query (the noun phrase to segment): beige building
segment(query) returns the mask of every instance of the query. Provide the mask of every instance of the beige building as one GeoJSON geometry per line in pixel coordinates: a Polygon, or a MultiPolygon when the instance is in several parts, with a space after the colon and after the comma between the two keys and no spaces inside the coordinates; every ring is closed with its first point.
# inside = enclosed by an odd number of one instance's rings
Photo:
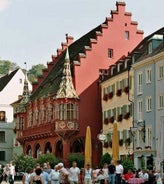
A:
{"type": "Polygon", "coordinates": [[[118,127],[119,141],[119,153],[120,159],[125,159],[126,155],[131,156],[133,155],[133,139],[132,135],[130,131],[130,127],[132,127],[133,120],[132,113],[133,115],[132,111],[133,103],[132,105],[133,91],[133,84],[132,80],[133,70],[128,70],[128,68],[131,64],[131,60],[127,58],[123,60],[119,60],[116,64],[110,67],[108,71],[105,72],[108,73],[108,76],[102,80],[101,84],[101,89],[102,115],[102,119],[103,125],[102,134],[104,134],[103,149],[103,154],[107,153],[108,152],[112,157],[112,140],[113,122],[117,122],[118,127]]]}

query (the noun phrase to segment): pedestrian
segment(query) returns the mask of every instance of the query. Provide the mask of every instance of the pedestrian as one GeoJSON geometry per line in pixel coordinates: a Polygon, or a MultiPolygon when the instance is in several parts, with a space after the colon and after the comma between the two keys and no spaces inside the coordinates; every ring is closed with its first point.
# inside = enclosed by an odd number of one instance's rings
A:
{"type": "Polygon", "coordinates": [[[6,164],[4,168],[3,169],[3,174],[5,182],[7,183],[9,179],[9,164],[6,164]]]}
{"type": "Polygon", "coordinates": [[[115,184],[115,174],[116,168],[114,164],[114,162],[112,159],[111,162],[109,166],[108,167],[108,171],[109,175],[108,173],[109,177],[108,179],[109,183],[110,184],[115,184]]]}
{"type": "Polygon", "coordinates": [[[99,172],[97,175],[97,177],[95,181],[96,184],[105,184],[105,180],[106,176],[105,177],[104,172],[101,168],[99,172]]]}
{"type": "Polygon", "coordinates": [[[154,172],[153,170],[149,170],[149,174],[148,172],[149,178],[147,183],[150,184],[156,184],[154,172]]]}
{"type": "Polygon", "coordinates": [[[69,176],[68,176],[70,184],[78,184],[80,179],[80,170],[77,166],[77,164],[74,160],[72,163],[72,166],[69,170],[69,176]]]}
{"type": "Polygon", "coordinates": [[[36,168],[35,171],[35,177],[34,175],[30,183],[33,184],[44,184],[44,179],[42,175],[41,177],[42,169],[40,168],[36,168]]]}
{"type": "Polygon", "coordinates": [[[147,184],[149,179],[149,176],[146,170],[144,169],[142,169],[142,171],[140,175],[140,178],[144,179],[144,183],[147,184]]]}
{"type": "Polygon", "coordinates": [[[131,169],[127,169],[129,170],[124,173],[126,174],[123,174],[122,179],[122,183],[127,184],[128,184],[128,180],[131,178],[134,178],[134,175],[131,169]]]}
{"type": "Polygon", "coordinates": [[[24,174],[22,178],[22,183],[25,184],[29,184],[29,179],[31,175],[32,171],[32,168],[31,167],[27,167],[24,174]]]}
{"type": "Polygon", "coordinates": [[[12,163],[11,161],[9,164],[9,183],[12,184],[14,183],[15,169],[15,167],[12,163]]]}
{"type": "Polygon", "coordinates": [[[102,169],[103,173],[103,174],[105,178],[105,184],[109,183],[108,182],[108,176],[109,178],[108,169],[108,164],[106,163],[105,162],[102,169]]]}
{"type": "Polygon", "coordinates": [[[86,164],[86,168],[84,170],[84,184],[92,184],[93,172],[91,168],[91,166],[88,162],[88,164],[86,164]]]}
{"type": "Polygon", "coordinates": [[[121,165],[119,160],[117,160],[116,163],[116,173],[115,171],[116,175],[115,177],[116,183],[117,184],[121,184],[122,177],[123,173],[124,170],[122,165],[121,165]]]}
{"type": "Polygon", "coordinates": [[[68,184],[68,177],[69,173],[66,168],[65,168],[63,163],[58,163],[59,173],[59,183],[62,184],[68,184]]]}
{"type": "Polygon", "coordinates": [[[41,176],[42,176],[44,180],[44,184],[50,184],[50,175],[45,171],[47,168],[47,166],[43,165],[44,166],[41,165],[40,167],[42,171],[41,176]]]}
{"type": "Polygon", "coordinates": [[[3,180],[3,168],[1,164],[0,165],[0,184],[3,180]]]}
{"type": "Polygon", "coordinates": [[[164,182],[162,183],[162,180],[160,176],[160,172],[161,171],[157,170],[154,175],[155,175],[155,179],[156,183],[157,184],[163,184],[164,182]]]}
{"type": "Polygon", "coordinates": [[[59,174],[58,165],[56,165],[55,164],[54,169],[53,168],[50,174],[50,178],[51,184],[59,184],[59,174]]]}

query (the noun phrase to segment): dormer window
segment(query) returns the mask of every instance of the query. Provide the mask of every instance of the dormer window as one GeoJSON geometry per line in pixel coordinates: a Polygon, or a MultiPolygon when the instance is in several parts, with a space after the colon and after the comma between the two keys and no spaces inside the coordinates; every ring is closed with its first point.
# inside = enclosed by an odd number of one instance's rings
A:
{"type": "Polygon", "coordinates": [[[152,42],[149,42],[148,47],[148,54],[151,54],[153,50],[152,46],[153,46],[152,42]]]}
{"type": "Polygon", "coordinates": [[[108,49],[108,58],[113,58],[113,49],[109,48],[108,49]]]}
{"type": "Polygon", "coordinates": [[[112,67],[111,65],[110,71],[111,77],[114,73],[115,65],[113,65],[112,67]]]}
{"type": "Polygon", "coordinates": [[[123,63],[118,63],[117,67],[117,71],[120,72],[121,64],[123,63]]]}

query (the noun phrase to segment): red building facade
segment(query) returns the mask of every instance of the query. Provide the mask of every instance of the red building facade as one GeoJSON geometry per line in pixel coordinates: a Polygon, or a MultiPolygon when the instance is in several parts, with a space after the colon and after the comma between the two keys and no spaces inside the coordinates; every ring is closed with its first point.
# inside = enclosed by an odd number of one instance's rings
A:
{"type": "Polygon", "coordinates": [[[33,91],[28,102],[26,105],[26,110],[21,112],[21,110],[18,106],[17,115],[17,138],[23,147],[24,154],[36,157],[41,153],[51,152],[56,156],[62,158],[67,164],[67,157],[68,153],[84,153],[86,127],[89,125],[91,128],[93,156],[92,154],[93,165],[98,165],[101,155],[101,142],[97,139],[97,135],[100,133],[102,126],[102,121],[101,100],[99,82],[99,75],[105,75],[104,71],[116,62],[120,58],[124,55],[126,56],[143,38],[143,31],[137,30],[137,22],[131,21],[131,13],[125,11],[125,3],[121,2],[116,2],[116,10],[111,11],[111,16],[106,18],[105,22],[95,28],[74,42],[72,37],[66,35],[66,43],[62,43],[62,48],[57,50],[57,55],[52,55],[52,61],[47,64],[47,68],[43,70],[43,75],[38,78],[38,82],[33,85],[33,91]]]}

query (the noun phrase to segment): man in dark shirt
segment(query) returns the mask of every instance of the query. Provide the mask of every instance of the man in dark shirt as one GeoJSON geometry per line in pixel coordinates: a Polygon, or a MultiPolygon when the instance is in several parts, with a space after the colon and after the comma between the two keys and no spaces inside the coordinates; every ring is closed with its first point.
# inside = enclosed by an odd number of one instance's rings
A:
{"type": "Polygon", "coordinates": [[[111,159],[111,163],[108,167],[109,175],[109,184],[115,184],[115,172],[116,168],[115,167],[113,159],[112,161],[111,159]]]}

